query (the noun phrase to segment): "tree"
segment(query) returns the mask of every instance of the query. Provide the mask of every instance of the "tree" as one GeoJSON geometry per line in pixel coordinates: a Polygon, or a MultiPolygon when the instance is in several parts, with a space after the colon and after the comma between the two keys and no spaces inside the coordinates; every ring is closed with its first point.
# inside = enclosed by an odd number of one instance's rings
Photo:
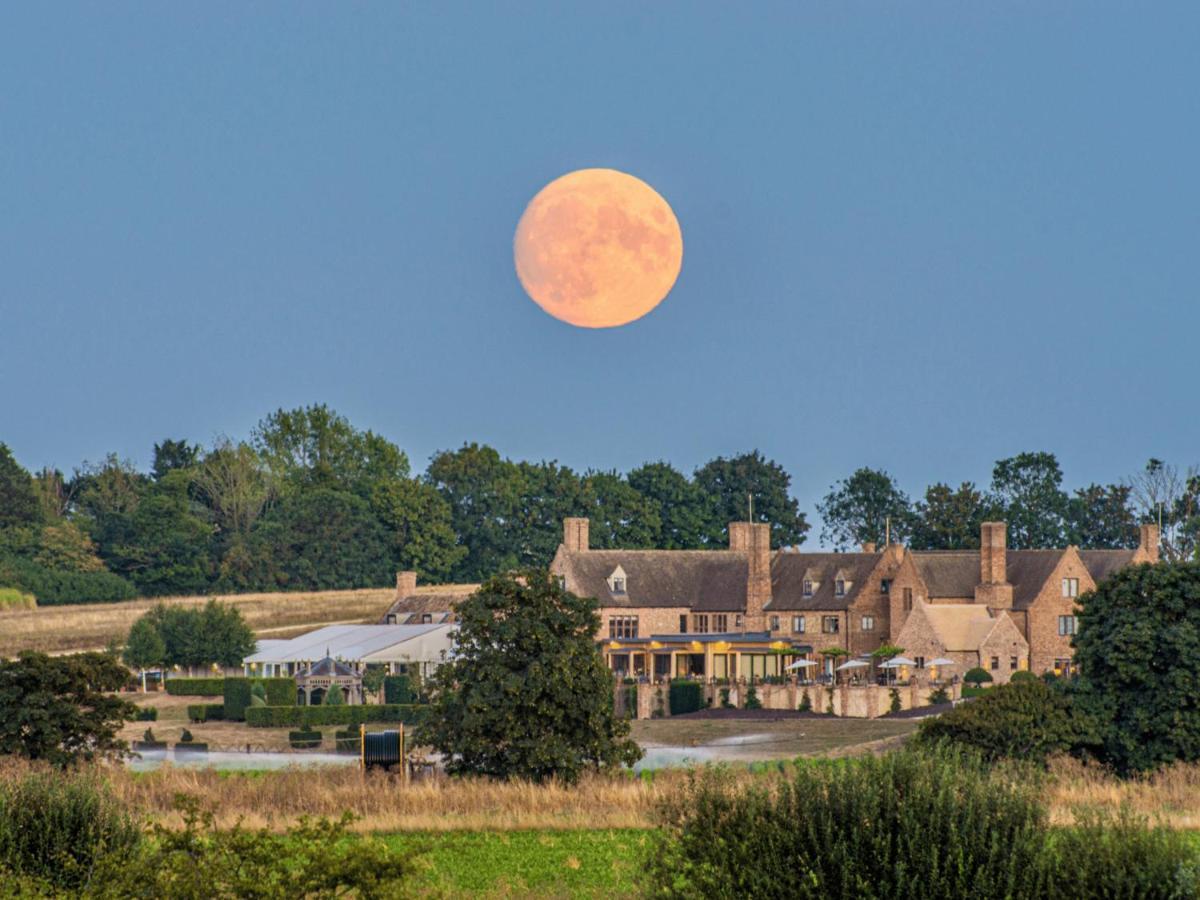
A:
{"type": "Polygon", "coordinates": [[[261,459],[249,445],[242,443],[235,444],[227,438],[221,438],[194,469],[191,480],[201,501],[211,512],[219,534],[245,538],[260,515],[272,494],[272,483],[261,459]]]}
{"type": "Polygon", "coordinates": [[[981,667],[973,667],[966,672],[963,677],[963,681],[967,684],[976,687],[980,687],[985,683],[989,683],[993,682],[993,678],[987,670],[981,667]]]}
{"type": "MultiPolygon", "coordinates": [[[[254,651],[256,644],[254,635],[237,608],[213,599],[201,608],[187,606],[159,604],[147,612],[134,624],[134,628],[153,630],[163,643],[162,662],[167,665],[178,665],[191,669],[215,664],[225,667],[241,666],[244,659],[254,651]]],[[[130,642],[134,638],[131,628],[130,642]]]]}
{"type": "Polygon", "coordinates": [[[152,620],[144,616],[135,621],[129,632],[122,655],[123,660],[126,664],[142,673],[142,687],[145,691],[144,670],[164,666],[167,659],[167,648],[162,636],[152,620]]]}
{"type": "Polygon", "coordinates": [[[198,461],[201,450],[199,445],[190,444],[185,440],[174,440],[169,438],[160,443],[156,443],[153,448],[153,460],[151,475],[154,480],[159,481],[171,471],[191,469],[198,461]]]}
{"type": "Polygon", "coordinates": [[[115,657],[101,653],[87,653],[56,657],[26,651],[13,660],[0,659],[0,755],[16,755],[62,767],[81,760],[122,754],[128,746],[116,736],[122,724],[136,715],[136,706],[112,693],[124,686],[130,675],[115,657]]]}
{"type": "Polygon", "coordinates": [[[771,547],[776,548],[801,544],[810,527],[796,500],[789,495],[790,475],[778,464],[765,458],[756,450],[727,459],[719,456],[696,471],[694,480],[699,489],[714,500],[714,517],[706,540],[712,544],[726,544],[728,539],[727,528],[729,522],[748,520],[748,497],[753,497],[754,521],[771,524],[771,547]]]}
{"type": "Polygon", "coordinates": [[[895,543],[904,543],[911,530],[912,509],[909,499],[890,475],[885,471],[860,468],[847,479],[837,483],[817,507],[823,521],[822,542],[833,545],[839,551],[868,542],[883,545],[889,535],[895,543]]]}
{"type": "Polygon", "coordinates": [[[42,510],[32,477],[15,459],[7,445],[0,443],[0,528],[23,525],[30,525],[40,522],[42,518],[42,510]]]}
{"type": "Polygon", "coordinates": [[[990,500],[996,511],[1007,523],[1007,538],[1009,546],[1014,549],[1058,548],[1064,544],[1068,497],[1061,489],[1062,473],[1056,457],[1052,453],[1036,452],[997,461],[993,471],[990,500]]]}
{"type": "Polygon", "coordinates": [[[627,479],[630,486],[656,507],[660,530],[655,545],[660,549],[695,549],[703,546],[706,536],[714,530],[717,517],[714,501],[700,488],[667,462],[661,461],[642,465],[629,473],[627,479]]]}
{"type": "Polygon", "coordinates": [[[927,488],[924,499],[915,503],[913,528],[910,545],[913,550],[944,550],[977,549],[980,543],[980,526],[987,517],[987,505],[983,495],[971,482],[964,482],[956,489],[951,489],[947,484],[937,483],[927,488]]]}
{"type": "Polygon", "coordinates": [[[392,548],[393,569],[416,571],[425,581],[445,582],[467,553],[467,549],[459,545],[452,524],[451,507],[433,486],[415,479],[402,479],[383,482],[376,485],[370,496],[370,506],[386,532],[392,548]]]}
{"type": "Polygon", "coordinates": [[[616,472],[591,472],[583,478],[583,489],[587,514],[590,520],[590,540],[594,548],[653,548],[658,546],[661,530],[658,505],[643,496],[616,472]]]}
{"type": "Polygon", "coordinates": [[[1084,549],[1112,549],[1133,548],[1137,546],[1139,538],[1136,516],[1129,504],[1131,489],[1127,486],[1114,484],[1105,486],[1094,484],[1076,490],[1068,505],[1068,524],[1069,542],[1084,549]]]}
{"type": "Polygon", "coordinates": [[[1130,498],[1140,521],[1158,523],[1161,527],[1160,540],[1163,559],[1177,561],[1192,558],[1200,559],[1200,469],[1193,465],[1185,471],[1153,457],[1141,472],[1127,480],[1126,484],[1130,489],[1130,498]]]}
{"type": "Polygon", "coordinates": [[[573,783],[584,771],[632,763],[641,756],[636,744],[628,738],[628,722],[614,715],[612,675],[596,650],[594,639],[600,623],[595,601],[567,593],[546,570],[530,570],[493,577],[458,607],[459,624],[453,660],[440,668],[432,680],[432,706],[416,740],[444,754],[451,774],[476,773],[498,778],[561,779],[573,783]]]}
{"type": "Polygon", "coordinates": [[[341,687],[337,685],[331,685],[326,692],[322,701],[324,706],[338,706],[343,705],[344,701],[343,694],[341,687]]]}
{"type": "Polygon", "coordinates": [[[1142,771],[1177,761],[1190,762],[1200,759],[1200,636],[1200,563],[1168,563],[1126,567],[1079,599],[1078,632],[1074,638],[1075,656],[1081,674],[1077,680],[1076,702],[1091,714],[1099,729],[1099,752],[1103,760],[1123,772],[1142,771]]]}

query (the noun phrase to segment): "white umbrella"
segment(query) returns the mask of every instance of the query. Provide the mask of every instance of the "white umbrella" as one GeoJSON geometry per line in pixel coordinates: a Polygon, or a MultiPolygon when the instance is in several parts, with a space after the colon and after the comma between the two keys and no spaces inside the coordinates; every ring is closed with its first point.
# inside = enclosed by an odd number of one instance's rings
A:
{"type": "Polygon", "coordinates": [[[916,665],[915,661],[902,656],[896,656],[881,665],[882,668],[897,668],[903,666],[914,666],[916,665]]]}
{"type": "Polygon", "coordinates": [[[953,660],[943,657],[939,657],[932,660],[927,663],[928,666],[952,666],[956,664],[953,660]]]}
{"type": "Polygon", "coordinates": [[[815,661],[805,659],[801,659],[785,667],[785,670],[791,670],[810,667],[818,665],[815,661]]]}
{"type": "Polygon", "coordinates": [[[869,665],[867,662],[856,660],[850,660],[836,667],[836,671],[842,671],[853,668],[865,667],[869,665]]]}

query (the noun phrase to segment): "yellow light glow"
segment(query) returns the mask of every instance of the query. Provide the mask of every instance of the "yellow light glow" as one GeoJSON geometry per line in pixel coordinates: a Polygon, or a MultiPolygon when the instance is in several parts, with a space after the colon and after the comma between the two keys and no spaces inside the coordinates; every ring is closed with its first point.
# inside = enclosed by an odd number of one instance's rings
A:
{"type": "Polygon", "coordinates": [[[518,277],[529,296],[548,314],[576,326],[592,328],[620,327],[647,314],[667,296],[677,279],[682,263],[683,244],[679,224],[670,206],[656,191],[638,178],[616,170],[599,168],[574,171],[549,183],[532,199],[521,218],[514,239],[514,258],[518,277]]]}

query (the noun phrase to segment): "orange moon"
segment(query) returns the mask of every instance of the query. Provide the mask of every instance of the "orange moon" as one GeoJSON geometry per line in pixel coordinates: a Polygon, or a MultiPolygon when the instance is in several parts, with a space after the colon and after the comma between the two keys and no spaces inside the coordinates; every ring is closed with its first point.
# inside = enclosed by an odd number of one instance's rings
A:
{"type": "Polygon", "coordinates": [[[597,168],[574,171],[549,183],[532,199],[518,223],[513,245],[516,271],[527,294],[548,314],[577,327],[599,328],[622,326],[643,316],[656,307],[672,289],[681,268],[683,248],[681,230],[671,207],[654,189],[636,177],[615,170],[597,168]]]}

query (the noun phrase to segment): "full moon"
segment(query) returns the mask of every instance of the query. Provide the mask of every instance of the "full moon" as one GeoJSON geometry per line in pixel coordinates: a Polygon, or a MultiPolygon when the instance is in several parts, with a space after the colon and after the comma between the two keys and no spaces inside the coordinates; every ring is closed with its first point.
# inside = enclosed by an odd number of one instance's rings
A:
{"type": "Polygon", "coordinates": [[[617,327],[641,318],[657,306],[672,289],[681,268],[683,248],[681,230],[671,207],[654,189],[636,177],[615,170],[597,168],[574,171],[549,183],[532,199],[518,223],[513,245],[516,271],[525,291],[546,313],[572,325],[591,328],[617,327]]]}

